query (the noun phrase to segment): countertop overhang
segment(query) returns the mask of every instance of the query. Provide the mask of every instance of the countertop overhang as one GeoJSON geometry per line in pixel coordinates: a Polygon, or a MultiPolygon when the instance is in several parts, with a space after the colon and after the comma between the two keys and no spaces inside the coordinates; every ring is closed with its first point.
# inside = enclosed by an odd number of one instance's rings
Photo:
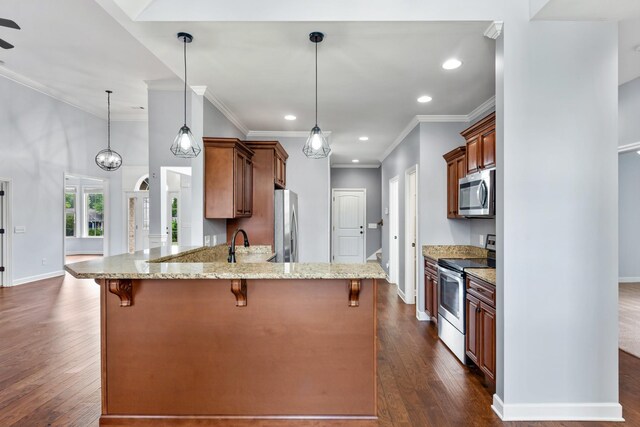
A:
{"type": "Polygon", "coordinates": [[[81,279],[252,279],[384,279],[387,275],[378,263],[350,264],[315,263],[284,263],[266,262],[272,254],[238,254],[238,262],[234,264],[221,262],[153,262],[159,258],[188,255],[198,250],[197,247],[174,247],[154,248],[129,254],[118,255],[66,265],[65,270],[75,277],[81,279]],[[243,256],[248,257],[243,262],[243,256]]]}

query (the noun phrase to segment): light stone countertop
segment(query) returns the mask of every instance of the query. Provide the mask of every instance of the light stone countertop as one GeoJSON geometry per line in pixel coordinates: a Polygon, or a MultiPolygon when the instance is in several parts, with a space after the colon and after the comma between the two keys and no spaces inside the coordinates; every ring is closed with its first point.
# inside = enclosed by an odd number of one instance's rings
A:
{"type": "Polygon", "coordinates": [[[465,269],[465,273],[476,277],[495,286],[496,282],[496,269],[492,268],[469,268],[465,269]]]}
{"type": "Polygon", "coordinates": [[[212,248],[174,247],[163,247],[150,249],[133,253],[101,258],[67,265],[65,269],[73,276],[80,279],[385,279],[386,275],[380,265],[376,263],[354,264],[306,263],[281,263],[265,262],[273,255],[269,253],[240,254],[246,249],[238,247],[237,264],[226,263],[226,253],[223,262],[187,262],[184,258],[203,256],[199,251],[216,251],[212,248]],[[176,262],[152,262],[158,258],[177,257],[183,260],[176,262]]]}
{"type": "Polygon", "coordinates": [[[483,248],[469,245],[423,245],[422,250],[423,256],[431,258],[437,261],[440,258],[485,258],[488,256],[488,250],[483,248]]]}

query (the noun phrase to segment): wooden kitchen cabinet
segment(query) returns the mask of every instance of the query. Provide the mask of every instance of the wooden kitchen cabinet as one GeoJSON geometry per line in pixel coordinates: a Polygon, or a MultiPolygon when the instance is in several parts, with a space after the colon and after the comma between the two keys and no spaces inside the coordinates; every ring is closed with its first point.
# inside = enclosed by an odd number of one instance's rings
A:
{"type": "Polygon", "coordinates": [[[458,185],[459,179],[466,176],[466,157],[467,147],[461,146],[447,153],[443,157],[447,163],[447,218],[454,219],[465,218],[458,214],[458,199],[459,195],[458,190],[458,185]]]}
{"type": "Polygon", "coordinates": [[[495,286],[469,275],[467,281],[466,310],[466,331],[465,340],[467,357],[476,364],[490,381],[495,382],[496,360],[496,320],[495,297],[495,286]]]}
{"type": "Polygon", "coordinates": [[[252,215],[248,217],[238,217],[227,221],[227,241],[229,241],[236,229],[241,228],[247,231],[251,245],[274,245],[274,190],[286,187],[286,162],[288,157],[287,153],[278,141],[245,141],[244,143],[254,154],[252,160],[252,168],[248,169],[246,179],[252,181],[252,197],[247,199],[251,206],[252,215]]]}
{"type": "Polygon", "coordinates": [[[234,138],[203,138],[204,148],[204,183],[205,205],[205,217],[211,219],[226,219],[248,217],[252,216],[253,196],[253,165],[252,160],[254,152],[241,141],[234,138]]]}
{"type": "Polygon", "coordinates": [[[437,323],[438,315],[438,284],[437,263],[433,260],[429,258],[425,258],[425,309],[432,321],[437,323]]]}
{"type": "Polygon", "coordinates": [[[495,119],[495,112],[485,117],[469,128],[460,133],[466,141],[466,174],[474,173],[484,169],[495,167],[496,163],[496,142],[495,119]]]}

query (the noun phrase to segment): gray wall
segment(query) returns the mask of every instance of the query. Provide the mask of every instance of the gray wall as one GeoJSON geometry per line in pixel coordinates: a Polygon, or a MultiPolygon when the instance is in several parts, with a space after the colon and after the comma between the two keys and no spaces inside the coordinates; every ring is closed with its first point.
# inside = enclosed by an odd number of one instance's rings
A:
{"type": "MultiPolygon", "coordinates": [[[[381,213],[381,168],[331,168],[331,188],[366,188],[366,223],[376,223],[382,218],[381,213]]],[[[381,248],[381,228],[371,229],[365,224],[366,242],[366,252],[365,257],[369,257],[381,248]]]]}
{"type": "MultiPolygon", "coordinates": [[[[307,137],[282,137],[277,138],[289,155],[287,162],[287,188],[298,194],[299,223],[299,240],[300,262],[329,262],[329,245],[330,227],[329,223],[330,213],[330,178],[329,159],[309,159],[301,152],[307,137]]],[[[256,137],[249,139],[260,140],[265,138],[256,137]]]]}
{"type": "MultiPolygon", "coordinates": [[[[0,177],[13,179],[11,202],[13,226],[26,226],[26,234],[12,234],[12,278],[14,283],[21,283],[54,274],[62,274],[64,229],[63,212],[64,173],[109,179],[109,203],[121,196],[121,171],[108,173],[98,168],[93,160],[98,151],[106,147],[106,121],[6,78],[0,76],[0,177]]],[[[118,213],[117,207],[109,205],[107,209],[110,253],[118,253],[118,231],[112,223],[118,213]]],[[[130,147],[114,137],[111,147],[121,153],[126,163],[130,147]]]]}
{"type": "Polygon", "coordinates": [[[566,414],[572,418],[582,416],[620,419],[622,413],[618,397],[618,191],[618,117],[617,22],[530,22],[528,1],[504,1],[505,20],[502,49],[497,62],[502,71],[501,87],[497,93],[498,132],[497,147],[500,180],[503,188],[498,193],[498,256],[497,281],[498,345],[505,353],[498,358],[499,385],[496,390],[507,414],[566,414]],[[567,169],[567,159],[571,159],[571,169],[567,169]]]}
{"type": "Polygon", "coordinates": [[[619,274],[620,279],[626,281],[640,282],[640,228],[640,155],[633,151],[619,155],[619,274]]]}
{"type": "MultiPolygon", "coordinates": [[[[382,217],[384,220],[384,225],[382,229],[382,265],[386,272],[389,273],[387,265],[389,261],[389,215],[384,213],[389,207],[389,180],[396,176],[399,177],[398,191],[399,209],[398,213],[399,219],[399,263],[398,286],[401,292],[405,293],[404,266],[405,239],[404,232],[404,189],[405,183],[404,175],[406,170],[419,162],[420,158],[420,127],[416,126],[382,163],[381,169],[382,189],[382,217]]],[[[421,194],[422,189],[418,188],[421,194]]]]}
{"type": "Polygon", "coordinates": [[[619,96],[619,141],[618,145],[625,145],[640,142],[640,78],[637,78],[620,86],[618,90],[619,96]]]}

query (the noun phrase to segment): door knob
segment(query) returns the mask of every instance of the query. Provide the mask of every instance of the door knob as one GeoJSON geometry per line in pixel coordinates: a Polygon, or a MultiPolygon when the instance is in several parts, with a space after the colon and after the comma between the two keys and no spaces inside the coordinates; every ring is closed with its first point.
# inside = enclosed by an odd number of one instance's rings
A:
{"type": "Polygon", "coordinates": [[[363,231],[360,231],[360,234],[363,234],[363,231]]]}

